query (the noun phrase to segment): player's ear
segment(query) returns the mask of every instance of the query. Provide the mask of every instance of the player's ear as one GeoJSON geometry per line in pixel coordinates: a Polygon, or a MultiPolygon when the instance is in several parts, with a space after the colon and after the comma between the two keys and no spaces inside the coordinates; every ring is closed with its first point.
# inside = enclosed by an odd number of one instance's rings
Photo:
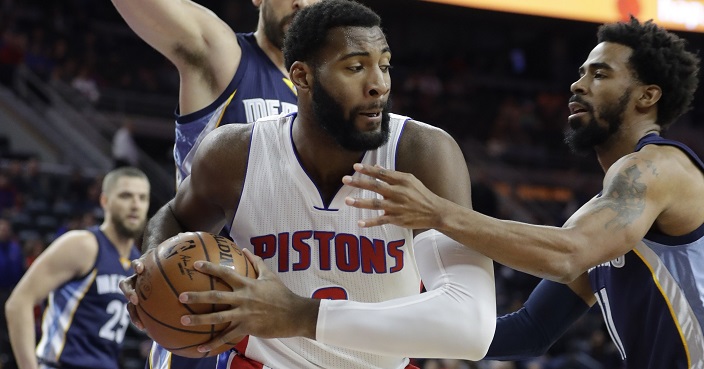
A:
{"type": "Polygon", "coordinates": [[[656,85],[645,85],[641,91],[641,94],[637,102],[637,106],[641,108],[648,108],[656,104],[660,100],[662,93],[662,91],[660,87],[656,85]]]}
{"type": "Polygon", "coordinates": [[[296,87],[298,91],[308,90],[312,86],[313,80],[312,82],[313,75],[312,71],[309,65],[305,63],[300,61],[295,61],[292,65],[289,72],[291,81],[296,87]]]}
{"type": "Polygon", "coordinates": [[[253,5],[257,8],[259,8],[263,1],[264,0],[252,0],[253,5]]]}
{"type": "Polygon", "coordinates": [[[101,193],[99,198],[100,204],[102,208],[106,208],[108,200],[107,196],[105,193],[101,193]]]}

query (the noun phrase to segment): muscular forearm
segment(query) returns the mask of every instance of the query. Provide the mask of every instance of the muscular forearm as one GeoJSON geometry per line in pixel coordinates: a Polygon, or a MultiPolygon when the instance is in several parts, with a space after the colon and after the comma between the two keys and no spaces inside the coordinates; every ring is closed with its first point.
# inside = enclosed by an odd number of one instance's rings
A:
{"type": "Polygon", "coordinates": [[[540,277],[561,282],[569,282],[584,272],[584,267],[579,263],[581,259],[575,256],[577,249],[576,245],[582,242],[578,236],[566,229],[555,227],[533,225],[510,221],[495,219],[471,210],[452,204],[443,207],[442,220],[437,229],[457,241],[473,249],[506,266],[540,277]]]}
{"type": "Polygon", "coordinates": [[[165,240],[181,232],[186,231],[177,220],[171,208],[171,204],[167,203],[151,218],[145,228],[142,244],[142,252],[144,253],[157,246],[165,240]]]}
{"type": "Polygon", "coordinates": [[[9,335],[11,344],[19,369],[37,369],[37,361],[35,352],[36,340],[34,325],[34,319],[32,307],[27,304],[22,304],[15,300],[9,300],[6,306],[6,311],[9,335]]]}

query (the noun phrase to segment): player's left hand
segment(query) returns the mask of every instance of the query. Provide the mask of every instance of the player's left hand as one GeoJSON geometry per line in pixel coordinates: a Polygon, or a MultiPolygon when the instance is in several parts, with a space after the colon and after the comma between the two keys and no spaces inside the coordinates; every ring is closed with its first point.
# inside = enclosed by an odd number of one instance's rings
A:
{"type": "Polygon", "coordinates": [[[135,272],[133,275],[120,281],[119,286],[122,292],[128,300],[127,309],[132,322],[140,331],[144,331],[144,327],[136,307],[138,305],[139,301],[138,295],[135,289],[137,279],[144,270],[144,265],[143,260],[149,252],[154,252],[151,248],[147,253],[143,254],[139,259],[136,259],[131,262],[132,267],[135,272]]]}
{"type": "Polygon", "coordinates": [[[242,251],[252,263],[258,275],[256,279],[242,276],[229,267],[203,261],[194,262],[194,269],[221,279],[232,288],[232,292],[217,291],[195,292],[184,292],[178,297],[182,303],[227,304],[232,308],[220,312],[194,315],[184,315],[180,322],[185,326],[219,324],[227,320],[232,323],[222,334],[197,348],[201,352],[207,352],[228,342],[232,342],[245,335],[251,335],[263,338],[278,338],[302,336],[314,339],[319,305],[319,300],[298,296],[285,286],[278,276],[267,268],[263,260],[246,249],[242,251]]]}
{"type": "Polygon", "coordinates": [[[362,227],[369,227],[390,224],[412,229],[440,229],[442,220],[441,211],[446,200],[434,194],[419,180],[412,174],[395,171],[378,166],[372,166],[358,163],[354,165],[355,171],[373,178],[367,178],[359,176],[344,176],[342,182],[346,185],[375,192],[384,198],[359,198],[347,197],[344,202],[350,206],[363,209],[382,210],[382,216],[370,219],[363,219],[357,222],[362,227]]]}

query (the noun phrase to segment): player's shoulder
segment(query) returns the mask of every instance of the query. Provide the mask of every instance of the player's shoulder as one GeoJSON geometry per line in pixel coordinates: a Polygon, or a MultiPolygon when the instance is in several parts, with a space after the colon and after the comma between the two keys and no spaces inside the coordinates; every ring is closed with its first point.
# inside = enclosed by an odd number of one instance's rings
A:
{"type": "Polygon", "coordinates": [[[224,181],[229,181],[232,176],[236,176],[246,167],[246,163],[248,159],[252,135],[253,123],[245,123],[243,124],[229,124],[221,126],[215,129],[206,136],[196,152],[191,169],[191,176],[214,178],[218,178],[224,181]],[[229,170],[222,170],[222,168],[229,168],[229,170]]]}
{"type": "Polygon", "coordinates": [[[415,120],[407,119],[400,138],[397,151],[396,169],[402,171],[412,173],[417,176],[419,172],[438,168],[438,163],[453,162],[464,162],[463,154],[457,142],[449,133],[442,129],[427,123],[415,120]]]}
{"type": "Polygon", "coordinates": [[[208,147],[208,150],[223,150],[228,151],[236,148],[243,144],[248,145],[252,136],[253,123],[239,123],[237,124],[228,124],[222,125],[208,134],[204,140],[203,145],[208,147]]]}
{"type": "Polygon", "coordinates": [[[441,128],[407,117],[399,116],[405,118],[405,124],[401,138],[401,144],[409,144],[416,148],[431,148],[440,145],[445,145],[449,143],[457,143],[451,135],[441,128]]]}
{"type": "MultiPolygon", "coordinates": [[[[99,246],[97,238],[95,234],[88,230],[71,230],[61,235],[49,245],[49,249],[56,251],[64,255],[74,256],[79,259],[83,259],[87,256],[94,255],[97,251],[99,246]]],[[[71,261],[74,258],[68,257],[71,261]]]]}
{"type": "Polygon", "coordinates": [[[618,159],[608,171],[614,171],[635,170],[637,167],[641,172],[646,168],[652,171],[659,172],[668,172],[673,173],[680,170],[688,172],[693,169],[694,164],[688,154],[679,147],[671,145],[645,145],[642,149],[625,155],[618,159]]]}
{"type": "Polygon", "coordinates": [[[682,184],[688,180],[693,172],[696,173],[695,165],[684,151],[674,146],[666,145],[647,145],[640,150],[624,155],[608,168],[604,179],[605,185],[610,182],[619,183],[631,183],[635,185],[646,185],[652,190],[662,189],[666,191],[674,183],[682,184]]]}
{"type": "Polygon", "coordinates": [[[84,244],[97,245],[97,239],[95,235],[92,231],[88,230],[70,230],[58,237],[53,243],[62,242],[69,242],[75,244],[84,244]]]}

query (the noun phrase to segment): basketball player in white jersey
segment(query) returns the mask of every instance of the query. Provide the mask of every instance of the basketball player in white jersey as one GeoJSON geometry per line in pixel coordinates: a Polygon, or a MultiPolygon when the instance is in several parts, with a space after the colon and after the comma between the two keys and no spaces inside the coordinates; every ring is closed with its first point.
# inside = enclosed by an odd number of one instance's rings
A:
{"type": "MultiPolygon", "coordinates": [[[[444,131],[389,112],[391,53],[377,15],[364,6],[349,0],[327,0],[301,10],[292,22],[286,38],[284,55],[291,79],[299,92],[298,113],[267,118],[254,124],[222,126],[207,136],[195,157],[191,174],[180,186],[176,196],[150,220],[144,242],[152,247],[183,230],[204,230],[216,232],[224,226],[256,265],[258,279],[243,278],[228,268],[201,262],[194,269],[217,276],[232,286],[232,293],[186,292],[180,296],[184,303],[226,303],[234,308],[220,313],[183,316],[182,323],[188,326],[227,320],[233,322],[224,333],[198,348],[203,352],[243,335],[250,335],[230,353],[219,357],[218,368],[301,368],[394,369],[411,368],[409,357],[432,357],[477,360],[484,356],[494,332],[496,311],[492,261],[432,230],[407,230],[393,225],[364,230],[355,221],[375,213],[344,206],[345,196],[374,197],[373,193],[343,186],[341,181],[356,161],[411,171],[435,192],[463,206],[471,207],[469,189],[469,177],[464,158],[456,142],[444,131]],[[421,279],[429,292],[420,294],[421,279]]],[[[139,303],[131,280],[123,284],[123,289],[134,305],[139,303]]],[[[132,306],[132,320],[140,327],[139,318],[132,306]]]]}

